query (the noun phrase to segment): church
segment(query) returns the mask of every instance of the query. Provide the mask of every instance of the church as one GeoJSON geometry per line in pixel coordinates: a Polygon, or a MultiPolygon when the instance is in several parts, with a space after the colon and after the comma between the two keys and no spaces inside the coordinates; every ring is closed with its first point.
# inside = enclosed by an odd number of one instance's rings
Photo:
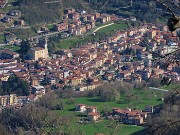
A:
{"type": "Polygon", "coordinates": [[[40,44],[44,46],[42,47],[35,47],[31,48],[30,53],[31,58],[34,60],[38,60],[39,58],[48,59],[49,57],[47,43],[47,39],[46,38],[42,41],[44,42],[40,44]]]}

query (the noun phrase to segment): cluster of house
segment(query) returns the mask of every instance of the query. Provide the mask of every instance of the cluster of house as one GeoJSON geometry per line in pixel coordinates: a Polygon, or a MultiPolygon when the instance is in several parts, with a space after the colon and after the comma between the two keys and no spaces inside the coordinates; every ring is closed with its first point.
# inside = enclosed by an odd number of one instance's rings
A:
{"type": "MultiPolygon", "coordinates": [[[[112,109],[112,113],[108,114],[110,115],[106,117],[109,118],[109,116],[112,116],[112,118],[118,120],[120,122],[127,124],[137,125],[141,125],[144,124],[149,116],[150,115],[155,112],[155,107],[151,106],[146,106],[144,111],[140,110],[135,110],[128,108],[129,109],[114,108],[112,109]]],[[[96,121],[100,120],[100,113],[98,113],[97,108],[98,107],[92,106],[87,106],[84,104],[79,104],[77,105],[76,106],[76,111],[82,113],[86,114],[87,116],[87,120],[92,121],[96,121]]]]}
{"type": "Polygon", "coordinates": [[[5,32],[6,29],[11,27],[15,29],[17,29],[19,27],[26,27],[27,25],[23,19],[21,19],[21,11],[17,10],[10,10],[7,12],[1,12],[0,10],[0,23],[2,23],[5,25],[1,25],[0,28],[0,33],[3,34],[4,34],[4,43],[13,44],[18,44],[22,41],[19,39],[18,39],[16,35],[10,32],[5,32]]]}
{"type": "Polygon", "coordinates": [[[161,108],[161,106],[146,106],[144,110],[137,110],[129,108],[128,109],[114,108],[112,110],[111,117],[112,115],[113,119],[120,120],[118,121],[126,124],[138,125],[142,125],[147,122],[147,120],[151,115],[151,114],[159,112],[161,108]]]}
{"type": "Polygon", "coordinates": [[[41,97],[45,94],[45,88],[43,86],[39,85],[32,85],[31,88],[31,94],[28,96],[18,96],[15,94],[6,95],[0,96],[0,110],[3,109],[5,109],[9,107],[14,107],[12,108],[18,109],[22,107],[24,105],[31,102],[35,101],[41,97]]]}
{"type": "Polygon", "coordinates": [[[116,120],[117,119],[121,122],[127,124],[140,125],[144,123],[148,116],[148,113],[146,112],[141,111],[143,110],[137,110],[127,109],[113,108],[113,113],[112,113],[115,118],[116,116],[116,120]]]}
{"type": "MultiPolygon", "coordinates": [[[[67,8],[69,9],[65,9],[64,12],[63,21],[59,23],[54,25],[54,30],[58,31],[59,32],[66,32],[70,34],[70,35],[77,36],[81,35],[89,31],[90,31],[90,29],[94,28],[96,24],[96,22],[102,23],[106,23],[111,21],[117,19],[116,17],[111,15],[105,14],[101,14],[97,12],[95,13],[91,13],[89,14],[84,11],[78,12],[75,9],[71,8],[67,8]]],[[[43,32],[47,32],[48,30],[49,29],[45,26],[42,26],[40,31],[43,32]]]]}
{"type": "Polygon", "coordinates": [[[26,24],[24,20],[20,19],[21,15],[21,11],[17,10],[10,10],[6,13],[4,12],[0,12],[0,21],[3,23],[13,23],[12,27],[13,26],[26,26],[26,24]]]}
{"type": "Polygon", "coordinates": [[[44,47],[37,47],[32,48],[30,52],[32,59],[24,62],[18,62],[16,59],[19,55],[16,53],[9,50],[1,50],[0,71],[0,80],[6,81],[10,74],[13,74],[29,82],[33,85],[41,84],[45,82],[44,84],[45,88],[50,89],[52,85],[57,89],[62,88],[66,86],[71,86],[75,89],[81,91],[90,90],[94,89],[105,81],[116,79],[120,79],[124,81],[132,83],[136,82],[140,82],[143,80],[147,80],[151,77],[152,78],[159,78],[163,76],[168,76],[174,81],[180,82],[180,75],[179,77],[180,68],[177,64],[169,63],[168,67],[163,65],[168,62],[164,59],[158,60],[157,56],[153,56],[152,53],[154,53],[162,56],[173,51],[178,48],[180,43],[178,37],[172,35],[172,33],[164,30],[166,27],[162,25],[146,24],[137,28],[129,29],[125,31],[118,31],[115,36],[106,39],[99,42],[94,43],[90,43],[81,47],[68,50],[62,50],[62,55],[56,55],[56,58],[52,59],[49,59],[46,41],[44,47]],[[125,52],[129,50],[133,53],[125,54],[121,53],[125,52]],[[147,45],[145,45],[144,41],[147,41],[147,45]]]}
{"type": "Polygon", "coordinates": [[[76,107],[76,111],[78,112],[85,113],[86,114],[88,118],[86,118],[90,121],[98,121],[100,118],[100,113],[97,112],[97,107],[91,106],[87,106],[84,104],[78,104],[76,107]]]}

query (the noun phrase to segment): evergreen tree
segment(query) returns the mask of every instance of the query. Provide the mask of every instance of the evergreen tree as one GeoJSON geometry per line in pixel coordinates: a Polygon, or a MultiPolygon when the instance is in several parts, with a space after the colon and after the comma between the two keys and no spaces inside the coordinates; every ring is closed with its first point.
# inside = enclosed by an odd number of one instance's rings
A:
{"type": "Polygon", "coordinates": [[[30,49],[30,47],[31,49],[30,44],[28,40],[22,40],[21,45],[20,44],[21,49],[19,51],[20,53],[26,55],[30,49]]]}

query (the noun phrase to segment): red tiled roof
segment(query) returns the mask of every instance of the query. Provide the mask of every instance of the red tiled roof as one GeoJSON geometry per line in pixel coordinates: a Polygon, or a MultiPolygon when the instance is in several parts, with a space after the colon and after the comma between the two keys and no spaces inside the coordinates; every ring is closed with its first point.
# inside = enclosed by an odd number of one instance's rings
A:
{"type": "Polygon", "coordinates": [[[90,106],[86,106],[86,108],[92,109],[96,109],[98,107],[90,106]]]}
{"type": "Polygon", "coordinates": [[[76,106],[85,106],[85,104],[79,104],[76,106]]]}
{"type": "Polygon", "coordinates": [[[92,112],[87,114],[90,116],[97,116],[101,114],[98,113],[92,112]]]}

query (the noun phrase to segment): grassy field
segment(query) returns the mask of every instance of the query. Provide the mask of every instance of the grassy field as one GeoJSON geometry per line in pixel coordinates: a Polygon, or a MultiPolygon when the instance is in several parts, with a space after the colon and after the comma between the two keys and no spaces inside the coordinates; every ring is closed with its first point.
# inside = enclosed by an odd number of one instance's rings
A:
{"type": "Polygon", "coordinates": [[[2,34],[0,34],[0,44],[3,44],[4,42],[4,35],[2,34]]]}
{"type": "MultiPolygon", "coordinates": [[[[74,108],[76,104],[85,104],[91,106],[95,106],[97,107],[99,112],[103,111],[103,109],[108,107],[108,108],[112,109],[114,107],[124,108],[131,107],[138,109],[144,109],[145,106],[150,105],[157,105],[162,103],[163,102],[159,99],[162,97],[163,93],[158,91],[155,92],[151,91],[140,91],[139,93],[134,96],[130,97],[129,101],[126,99],[128,98],[123,95],[122,94],[119,101],[105,102],[100,101],[99,97],[84,97],[72,99],[76,102],[74,104],[68,105],[67,105],[63,111],[60,111],[60,113],[66,113],[74,108]],[[134,102],[135,101],[137,102],[134,102]]],[[[69,99],[66,99],[63,101],[68,102],[69,99]]],[[[137,90],[134,90],[134,92],[137,92],[137,90]]]]}
{"type": "Polygon", "coordinates": [[[50,31],[54,26],[54,24],[48,24],[47,27],[50,31]]]}
{"type": "MultiPolygon", "coordinates": [[[[96,37],[93,37],[93,34],[92,36],[90,31],[89,33],[84,34],[84,36],[80,37],[72,37],[65,39],[61,40],[59,43],[55,43],[55,45],[56,45],[58,49],[69,49],[70,47],[74,47],[78,44],[76,43],[82,43],[90,39],[97,38],[97,34],[96,37]]],[[[118,30],[123,30],[128,28],[127,24],[123,23],[116,23],[112,25],[111,26],[105,27],[97,31],[98,34],[107,34],[108,36],[108,33],[111,33],[118,30]]],[[[108,24],[105,24],[101,25],[97,27],[96,28],[100,27],[104,25],[106,25],[108,24]]]]}
{"type": "Polygon", "coordinates": [[[11,45],[7,45],[5,46],[0,48],[1,49],[9,49],[13,51],[17,51],[21,48],[18,46],[11,45]]]}
{"type": "Polygon", "coordinates": [[[72,37],[70,38],[61,40],[59,43],[56,43],[57,48],[62,49],[70,49],[68,48],[72,47],[76,46],[77,42],[81,41],[80,37],[72,37]]]}
{"type": "Polygon", "coordinates": [[[85,133],[85,135],[94,135],[96,133],[104,133],[106,135],[113,135],[111,134],[118,135],[129,135],[133,133],[144,129],[143,127],[139,126],[127,125],[123,124],[115,125],[115,123],[112,124],[112,121],[106,120],[104,120],[99,122],[87,124],[81,124],[80,127],[85,133]],[[117,126],[116,130],[114,130],[115,128],[115,126],[117,126]]]}
{"type": "Polygon", "coordinates": [[[97,33],[108,33],[112,31],[120,30],[124,30],[128,28],[128,25],[125,23],[115,23],[115,24],[105,27],[97,31],[97,33]]]}
{"type": "MultiPolygon", "coordinates": [[[[133,90],[131,94],[138,92],[136,95],[131,97],[128,102],[126,95],[121,95],[120,99],[119,101],[105,102],[100,101],[99,97],[86,97],[67,99],[63,99],[64,103],[65,101],[65,106],[64,110],[57,110],[55,111],[61,115],[72,115],[76,117],[78,119],[84,118],[84,116],[82,117],[79,116],[80,113],[74,111],[76,105],[79,104],[84,104],[88,106],[96,106],[98,110],[98,112],[102,113],[104,109],[107,109],[111,111],[113,107],[123,108],[127,108],[127,107],[139,109],[144,109],[145,106],[150,105],[157,105],[162,103],[163,102],[159,99],[163,96],[163,93],[158,91],[153,92],[151,91],[145,90],[147,91],[142,90],[142,91],[137,90],[133,90]],[[71,103],[70,102],[68,102],[73,100],[75,102],[71,103]]],[[[84,124],[80,124],[76,122],[72,122],[72,127],[76,128],[80,128],[85,134],[86,135],[93,135],[96,133],[103,133],[106,135],[113,135],[111,134],[118,135],[129,135],[135,132],[140,131],[144,129],[144,127],[138,126],[121,124],[117,127],[115,131],[114,130],[113,126],[115,127],[116,125],[120,123],[115,123],[115,121],[105,120],[107,119],[102,119],[101,121],[93,123],[84,124]]]]}
{"type": "Polygon", "coordinates": [[[29,28],[30,29],[7,29],[7,31],[12,33],[16,35],[17,35],[17,37],[21,39],[25,39],[30,37],[38,35],[33,31],[33,30],[29,28]]]}
{"type": "Polygon", "coordinates": [[[165,86],[161,87],[162,89],[171,90],[172,90],[172,91],[176,89],[176,90],[180,90],[180,84],[172,84],[168,86],[165,86]]]}

